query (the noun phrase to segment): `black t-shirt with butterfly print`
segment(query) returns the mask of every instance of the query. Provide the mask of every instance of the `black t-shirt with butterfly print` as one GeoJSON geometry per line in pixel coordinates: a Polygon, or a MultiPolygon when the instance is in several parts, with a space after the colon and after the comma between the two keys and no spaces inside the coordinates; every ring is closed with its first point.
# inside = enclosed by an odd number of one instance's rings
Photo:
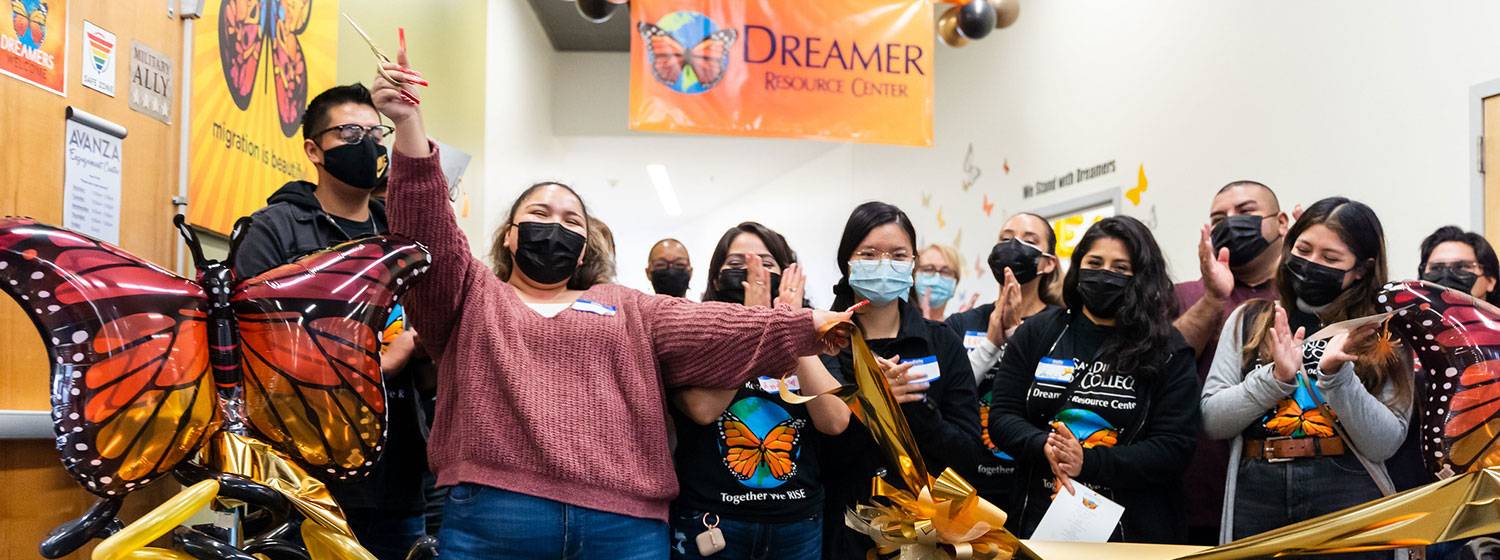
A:
{"type": "Polygon", "coordinates": [[[741,387],[723,414],[710,425],[699,425],[674,407],[670,407],[676,430],[677,442],[674,460],[681,491],[673,506],[674,510],[713,513],[722,518],[752,522],[775,523],[805,520],[822,511],[824,490],[819,482],[818,435],[806,405],[795,405],[783,402],[778,395],[777,377],[761,377],[751,380],[741,387]]]}

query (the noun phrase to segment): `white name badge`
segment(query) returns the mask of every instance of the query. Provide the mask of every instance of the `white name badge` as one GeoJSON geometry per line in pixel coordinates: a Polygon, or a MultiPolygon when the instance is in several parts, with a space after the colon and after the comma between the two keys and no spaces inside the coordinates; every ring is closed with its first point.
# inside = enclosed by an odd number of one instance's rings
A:
{"type": "Polygon", "coordinates": [[[584,312],[605,316],[614,316],[617,312],[616,307],[588,300],[578,299],[571,305],[572,309],[584,312]]]}
{"type": "Polygon", "coordinates": [[[1074,378],[1075,367],[1071,359],[1043,357],[1039,362],[1034,373],[1036,380],[1060,383],[1071,383],[1074,378]]]}
{"type": "Polygon", "coordinates": [[[971,352],[979,347],[982,342],[988,338],[984,331],[966,331],[963,341],[963,344],[967,351],[971,352]]]}
{"type": "MultiPolygon", "coordinates": [[[[766,376],[760,376],[757,381],[759,388],[766,393],[779,394],[780,379],[766,376]]],[[[800,391],[800,383],[797,375],[791,375],[786,377],[786,384],[789,390],[795,392],[800,391]]]]}
{"type": "Polygon", "coordinates": [[[921,376],[911,383],[930,383],[940,378],[941,374],[937,358],[934,356],[926,356],[928,357],[907,360],[903,360],[902,363],[911,363],[915,364],[909,371],[921,376]]]}

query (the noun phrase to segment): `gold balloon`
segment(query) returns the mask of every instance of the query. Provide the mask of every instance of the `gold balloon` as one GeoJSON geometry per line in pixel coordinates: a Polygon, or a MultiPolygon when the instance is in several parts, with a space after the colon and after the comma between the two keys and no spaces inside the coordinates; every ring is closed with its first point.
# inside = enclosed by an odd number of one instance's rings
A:
{"type": "Polygon", "coordinates": [[[303,523],[301,532],[310,560],[377,560],[374,556],[362,547],[355,539],[314,523],[303,523]]]}
{"type": "Polygon", "coordinates": [[[958,17],[961,7],[953,7],[943,13],[938,20],[938,34],[941,40],[948,46],[957,48],[965,46],[969,41],[958,32],[958,17]]]}
{"type": "Polygon", "coordinates": [[[1020,7],[1019,0],[986,0],[990,3],[997,15],[996,28],[1001,29],[1008,27],[1014,23],[1019,18],[1020,12],[1020,7]]]}
{"type": "Polygon", "coordinates": [[[92,560],[120,560],[131,558],[130,554],[166,534],[212,502],[218,493],[219,483],[213,479],[207,479],[185,489],[101,543],[92,553],[92,560]]]}

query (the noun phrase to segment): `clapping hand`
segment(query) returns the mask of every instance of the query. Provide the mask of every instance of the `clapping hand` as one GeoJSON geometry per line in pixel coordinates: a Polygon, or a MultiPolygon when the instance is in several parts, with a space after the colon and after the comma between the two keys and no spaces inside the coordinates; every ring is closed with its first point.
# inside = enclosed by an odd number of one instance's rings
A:
{"type": "Polygon", "coordinates": [[[1274,364],[1273,375],[1280,382],[1289,384],[1294,382],[1296,374],[1302,367],[1303,345],[1306,333],[1304,328],[1299,327],[1295,333],[1291,332],[1288,323],[1287,312],[1278,304],[1275,309],[1275,315],[1273,327],[1271,333],[1271,352],[1274,364]]]}
{"type": "Polygon", "coordinates": [[[803,303],[803,294],[806,278],[799,263],[793,263],[786,268],[781,276],[780,291],[776,298],[776,306],[784,305],[794,308],[801,308],[803,303]]]}
{"type": "Polygon", "coordinates": [[[1056,480],[1058,488],[1066,488],[1070,495],[1075,493],[1072,483],[1072,479],[1080,475],[1083,458],[1083,448],[1069,428],[1062,422],[1053,423],[1054,431],[1048,435],[1047,441],[1044,447],[1044,452],[1056,480]]]}
{"type": "Polygon", "coordinates": [[[1202,281],[1206,296],[1222,301],[1228,298],[1233,289],[1235,278],[1229,266],[1229,252],[1227,248],[1221,248],[1215,251],[1211,239],[1211,228],[1208,224],[1201,227],[1201,236],[1198,254],[1202,281]]]}
{"type": "Polygon", "coordinates": [[[752,307],[756,306],[765,307],[771,307],[771,288],[769,283],[770,275],[759,255],[751,254],[746,258],[746,280],[741,283],[745,294],[744,305],[752,307]]]}
{"type": "Polygon", "coordinates": [[[877,362],[890,383],[891,390],[898,403],[902,404],[921,401],[925,396],[925,392],[929,387],[928,383],[918,382],[926,376],[918,372],[911,371],[917,362],[900,363],[900,355],[888,359],[877,357],[877,362]]]}

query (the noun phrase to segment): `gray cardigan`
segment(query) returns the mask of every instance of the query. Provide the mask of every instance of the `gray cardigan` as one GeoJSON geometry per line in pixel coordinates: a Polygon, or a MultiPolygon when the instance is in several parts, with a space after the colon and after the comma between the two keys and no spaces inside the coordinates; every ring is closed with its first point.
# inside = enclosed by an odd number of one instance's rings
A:
{"type": "MultiPolygon", "coordinates": [[[[1282,383],[1274,377],[1271,364],[1261,365],[1244,374],[1242,366],[1242,306],[1231,312],[1222,329],[1213,362],[1204,384],[1201,409],[1205,433],[1213,439],[1233,439],[1222,518],[1220,543],[1230,542],[1233,534],[1233,499],[1236,491],[1237,471],[1243,447],[1241,433],[1295,390],[1296,384],[1282,383]]],[[[1377,475],[1390,481],[1383,463],[1397,451],[1405,439],[1412,405],[1409,397],[1391,407],[1385,403],[1395,401],[1396,388],[1389,380],[1381,386],[1378,398],[1365,389],[1356,375],[1351,362],[1332,374],[1323,374],[1318,378],[1317,387],[1330,406],[1337,412],[1340,423],[1364,458],[1379,465],[1377,475]]]]}

